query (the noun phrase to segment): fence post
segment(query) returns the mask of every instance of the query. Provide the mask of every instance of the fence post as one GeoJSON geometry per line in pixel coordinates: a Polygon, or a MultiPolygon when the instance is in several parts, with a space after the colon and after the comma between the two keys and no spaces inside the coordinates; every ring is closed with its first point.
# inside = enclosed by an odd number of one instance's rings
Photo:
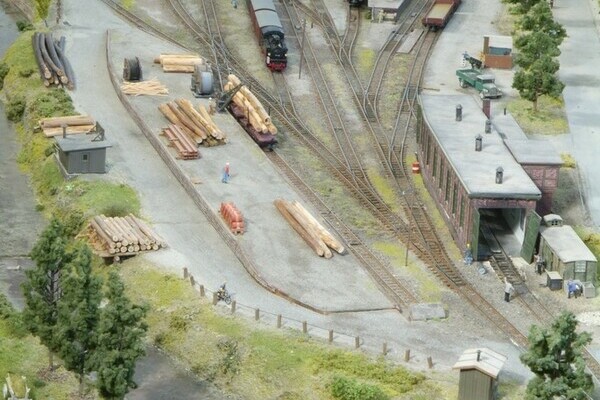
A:
{"type": "Polygon", "coordinates": [[[205,297],[205,289],[204,285],[200,285],[200,295],[201,297],[205,297]]]}
{"type": "Polygon", "coordinates": [[[387,342],[383,342],[382,350],[382,354],[385,356],[387,353],[388,352],[387,347],[387,342]]]}
{"type": "Polygon", "coordinates": [[[193,276],[194,275],[190,275],[189,277],[190,279],[190,283],[193,288],[195,285],[195,280],[193,276]]]}
{"type": "Polygon", "coordinates": [[[333,330],[330,329],[329,332],[329,336],[328,340],[330,344],[331,343],[333,342],[333,330]]]}
{"type": "Polygon", "coordinates": [[[231,304],[231,313],[234,314],[236,310],[236,302],[234,299],[231,304]]]}
{"type": "Polygon", "coordinates": [[[215,305],[218,303],[218,294],[215,292],[213,292],[213,298],[212,302],[214,306],[215,305]]]}
{"type": "Polygon", "coordinates": [[[410,349],[406,349],[408,350],[405,350],[404,361],[407,362],[410,360],[410,349]]]}
{"type": "Polygon", "coordinates": [[[429,369],[433,368],[433,363],[432,358],[433,357],[429,356],[427,358],[428,367],[429,369]]]}
{"type": "Polygon", "coordinates": [[[281,328],[282,324],[282,315],[280,314],[278,315],[277,316],[277,328],[281,328]]]}
{"type": "Polygon", "coordinates": [[[303,321],[302,324],[302,330],[305,335],[307,332],[307,321],[303,321]]]}
{"type": "Polygon", "coordinates": [[[255,309],[255,320],[258,321],[260,317],[260,311],[257,307],[257,309],[255,309]]]}
{"type": "Polygon", "coordinates": [[[355,338],[355,348],[357,348],[357,350],[360,346],[360,339],[357,335],[355,338]]]}
{"type": "Polygon", "coordinates": [[[184,279],[188,279],[189,274],[188,269],[189,268],[185,267],[183,269],[183,275],[184,279]]]}

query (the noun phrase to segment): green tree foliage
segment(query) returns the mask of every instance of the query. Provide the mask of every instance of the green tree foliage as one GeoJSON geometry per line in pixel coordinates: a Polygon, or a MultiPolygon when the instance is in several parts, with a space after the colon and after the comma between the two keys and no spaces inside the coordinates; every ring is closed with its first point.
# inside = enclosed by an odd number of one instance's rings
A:
{"type": "Polygon", "coordinates": [[[551,57],[557,57],[560,55],[560,51],[552,38],[546,34],[540,31],[520,35],[515,41],[515,46],[519,51],[519,52],[514,59],[515,64],[524,69],[528,68],[542,57],[544,56],[551,57]]]}
{"type": "Polygon", "coordinates": [[[532,102],[534,111],[537,111],[538,98],[543,95],[547,95],[555,98],[560,96],[564,88],[564,84],[557,78],[556,73],[559,68],[558,62],[547,56],[542,56],[539,60],[535,61],[528,69],[523,69],[519,70],[515,73],[512,86],[519,91],[521,97],[532,102]]]}
{"type": "Polygon", "coordinates": [[[528,383],[525,400],[551,400],[561,398],[573,400],[583,400],[589,398],[586,393],[591,393],[593,386],[592,377],[585,372],[585,364],[582,354],[583,347],[591,341],[591,336],[588,332],[576,333],[577,323],[576,317],[571,312],[564,312],[553,322],[550,328],[541,328],[535,325],[531,327],[528,338],[529,342],[529,350],[520,356],[521,361],[536,375],[528,383]]]}
{"type": "Polygon", "coordinates": [[[103,396],[108,399],[123,399],[129,388],[134,386],[133,378],[137,359],[145,354],[145,348],[143,340],[147,329],[144,319],[147,311],[146,307],[133,304],[124,294],[124,285],[115,271],[109,275],[106,297],[108,302],[102,311],[98,332],[99,336],[96,354],[96,368],[98,375],[98,389],[103,396]]]}
{"type": "Polygon", "coordinates": [[[76,249],[76,256],[69,266],[69,271],[63,281],[63,295],[59,304],[58,315],[58,338],[60,342],[59,354],[66,368],[79,376],[80,392],[83,393],[83,382],[84,376],[93,370],[93,362],[98,341],[98,329],[100,317],[100,311],[99,307],[102,296],[102,279],[92,274],[91,253],[87,245],[82,245],[76,249]]]}
{"type": "Polygon", "coordinates": [[[41,343],[47,347],[50,353],[49,360],[50,369],[54,366],[52,354],[57,351],[56,333],[58,314],[58,306],[61,295],[61,276],[64,266],[69,262],[71,257],[67,251],[67,241],[64,227],[58,219],[53,217],[31,252],[31,256],[36,265],[33,269],[26,271],[26,280],[23,284],[23,290],[26,304],[23,314],[23,319],[29,331],[40,339],[41,343]]]}
{"type": "Polygon", "coordinates": [[[532,7],[528,13],[522,16],[515,24],[520,30],[531,32],[539,32],[548,36],[553,42],[555,46],[559,46],[567,35],[565,28],[553,19],[553,15],[549,6],[545,1],[542,1],[532,7]]]}
{"type": "Polygon", "coordinates": [[[512,5],[511,12],[515,14],[526,14],[533,7],[537,4],[542,2],[546,3],[546,0],[505,0],[505,2],[512,5]]]}
{"type": "Polygon", "coordinates": [[[42,19],[46,19],[48,15],[50,5],[51,5],[52,0],[34,0],[35,2],[35,8],[38,16],[42,19]]]}

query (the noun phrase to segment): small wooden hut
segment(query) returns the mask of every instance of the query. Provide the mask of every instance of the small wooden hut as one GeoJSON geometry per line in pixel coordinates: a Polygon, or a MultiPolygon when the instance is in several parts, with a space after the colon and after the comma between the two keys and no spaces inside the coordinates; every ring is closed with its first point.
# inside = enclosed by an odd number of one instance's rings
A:
{"type": "Polygon", "coordinates": [[[498,377],[502,367],[508,358],[487,348],[476,348],[465,350],[453,368],[460,370],[459,381],[459,389],[458,400],[497,400],[498,377]]]}

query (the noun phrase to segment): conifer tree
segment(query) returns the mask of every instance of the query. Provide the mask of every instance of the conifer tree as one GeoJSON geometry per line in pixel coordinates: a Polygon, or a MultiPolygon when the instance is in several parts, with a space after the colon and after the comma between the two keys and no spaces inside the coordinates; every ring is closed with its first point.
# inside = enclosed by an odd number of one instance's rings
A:
{"type": "Polygon", "coordinates": [[[581,400],[588,399],[593,387],[592,377],[585,372],[585,362],[582,356],[582,351],[585,345],[591,343],[591,336],[588,332],[576,333],[578,323],[575,316],[569,312],[564,312],[553,322],[550,328],[543,328],[533,325],[528,336],[529,344],[528,350],[520,356],[521,361],[536,375],[528,382],[525,400],[550,400],[562,398],[572,400],[581,400]]]}
{"type": "Polygon", "coordinates": [[[31,333],[39,338],[41,343],[49,349],[49,367],[53,369],[53,354],[58,350],[56,338],[56,330],[58,314],[58,306],[61,295],[61,276],[64,266],[69,262],[71,257],[67,251],[67,241],[63,224],[56,218],[52,218],[49,224],[41,235],[30,254],[36,266],[32,269],[25,272],[27,278],[22,287],[25,299],[25,308],[23,312],[23,320],[27,328],[31,333]]]}
{"type": "Polygon", "coordinates": [[[98,340],[97,332],[100,315],[99,307],[102,296],[102,279],[92,274],[91,253],[87,245],[81,245],[76,252],[76,256],[69,266],[68,275],[64,277],[63,294],[59,305],[58,320],[58,340],[60,341],[59,354],[66,368],[79,376],[80,394],[83,393],[84,376],[93,370],[93,361],[98,340]]]}
{"type": "Polygon", "coordinates": [[[98,376],[98,389],[103,396],[108,399],[123,399],[129,388],[135,385],[133,379],[136,361],[145,354],[145,347],[143,339],[148,326],[143,320],[147,311],[146,307],[134,304],[125,296],[124,285],[116,272],[112,272],[108,279],[108,289],[105,297],[108,301],[107,305],[102,309],[100,324],[98,330],[99,334],[98,347],[96,353],[96,368],[98,376]]]}

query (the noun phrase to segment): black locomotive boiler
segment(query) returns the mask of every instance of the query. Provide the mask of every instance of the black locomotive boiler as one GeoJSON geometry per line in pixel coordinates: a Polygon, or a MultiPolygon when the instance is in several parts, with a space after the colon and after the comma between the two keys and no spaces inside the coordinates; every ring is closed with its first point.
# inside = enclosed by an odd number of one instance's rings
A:
{"type": "Polygon", "coordinates": [[[273,0],[247,0],[248,6],[254,29],[265,57],[265,63],[268,68],[274,71],[280,71],[286,68],[287,64],[287,48],[285,44],[285,37],[284,30],[274,5],[273,0]]]}

